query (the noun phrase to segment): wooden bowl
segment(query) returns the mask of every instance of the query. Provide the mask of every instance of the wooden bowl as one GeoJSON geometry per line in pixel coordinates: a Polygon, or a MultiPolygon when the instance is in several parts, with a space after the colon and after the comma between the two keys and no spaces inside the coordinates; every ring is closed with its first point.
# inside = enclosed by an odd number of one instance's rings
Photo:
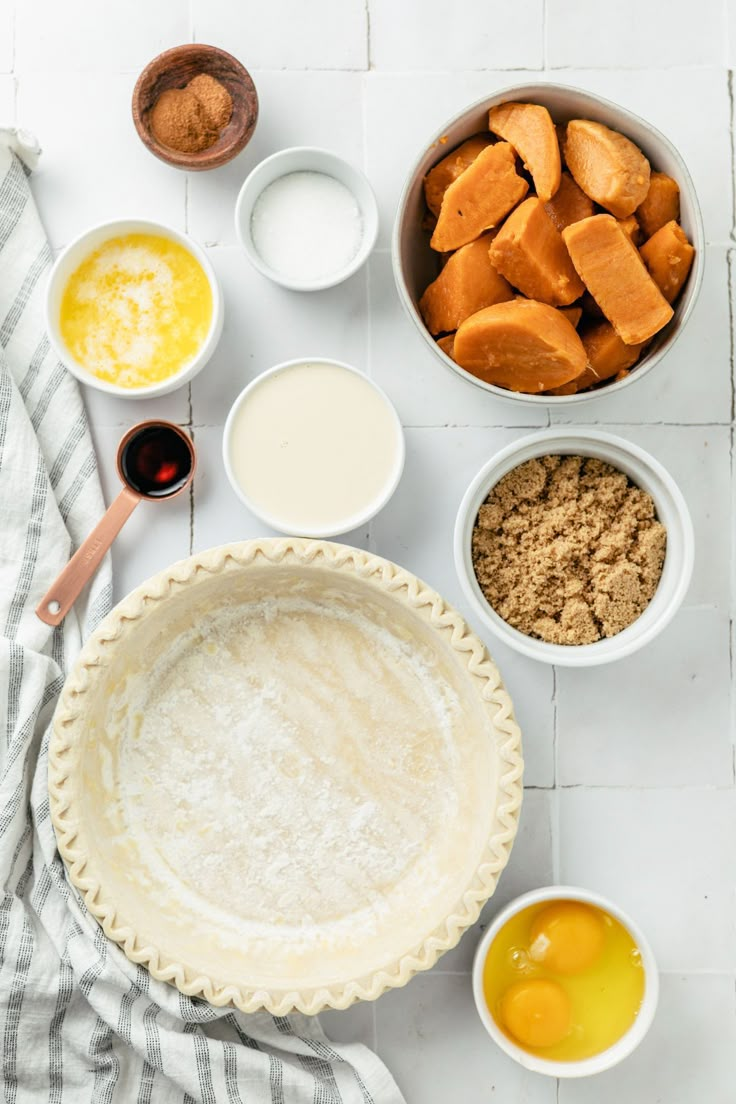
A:
{"type": "Polygon", "coordinates": [[[255,86],[249,73],[239,61],[224,50],[206,44],[185,44],[165,51],[152,60],[141,73],[134,88],[132,100],[132,115],[137,132],[145,145],[156,157],[177,168],[190,171],[202,171],[219,167],[227,163],[243,150],[254,132],[258,116],[258,99],[255,86]],[[166,90],[184,87],[190,80],[202,73],[208,74],[226,87],[232,98],[233,108],[231,119],[212,146],[198,152],[181,152],[161,144],[153,134],[150,123],[151,110],[159,97],[166,90]]]}

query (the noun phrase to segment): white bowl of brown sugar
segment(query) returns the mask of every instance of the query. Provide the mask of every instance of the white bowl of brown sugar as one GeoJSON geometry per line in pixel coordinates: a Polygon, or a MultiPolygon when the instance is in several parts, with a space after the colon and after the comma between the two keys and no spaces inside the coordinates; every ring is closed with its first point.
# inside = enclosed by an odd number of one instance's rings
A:
{"type": "Polygon", "coordinates": [[[595,430],[550,429],[524,438],[497,453],[481,469],[466,492],[458,512],[454,542],[456,568],[465,594],[481,622],[510,647],[538,661],[567,666],[592,666],[620,659],[643,647],[667,625],[683,601],[692,574],[694,551],[692,523],[685,500],[671,476],[653,456],[622,438],[595,430]]]}

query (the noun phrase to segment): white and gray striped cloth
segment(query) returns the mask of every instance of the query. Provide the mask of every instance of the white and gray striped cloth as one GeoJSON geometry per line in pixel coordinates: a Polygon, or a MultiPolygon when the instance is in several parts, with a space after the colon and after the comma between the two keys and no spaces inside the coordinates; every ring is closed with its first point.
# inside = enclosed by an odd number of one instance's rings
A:
{"type": "Polygon", "coordinates": [[[111,607],[111,573],[107,562],[61,628],[51,631],[34,616],[34,605],[104,509],[95,459],[81,397],[74,381],[55,358],[43,329],[42,300],[51,255],[20,160],[0,143],[0,625],[0,871],[3,892],[0,907],[0,1083],[10,1104],[106,1102],[205,1102],[209,1104],[402,1104],[402,1097],[382,1063],[363,1045],[330,1045],[315,1019],[244,1014],[211,1007],[151,978],[143,967],[132,965],[86,913],[66,881],[49,815],[46,754],[49,721],[65,675],[84,639],[111,607]]]}

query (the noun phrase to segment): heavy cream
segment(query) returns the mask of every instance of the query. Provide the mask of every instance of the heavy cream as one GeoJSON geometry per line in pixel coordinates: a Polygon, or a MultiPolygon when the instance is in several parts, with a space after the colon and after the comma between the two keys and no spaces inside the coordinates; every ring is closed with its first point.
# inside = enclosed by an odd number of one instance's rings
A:
{"type": "Polygon", "coordinates": [[[310,362],[290,366],[261,379],[246,392],[231,416],[226,433],[225,450],[231,476],[255,512],[274,527],[298,535],[338,534],[364,522],[383,505],[398,480],[403,462],[403,436],[397,416],[387,399],[361,373],[335,364],[310,362]]]}

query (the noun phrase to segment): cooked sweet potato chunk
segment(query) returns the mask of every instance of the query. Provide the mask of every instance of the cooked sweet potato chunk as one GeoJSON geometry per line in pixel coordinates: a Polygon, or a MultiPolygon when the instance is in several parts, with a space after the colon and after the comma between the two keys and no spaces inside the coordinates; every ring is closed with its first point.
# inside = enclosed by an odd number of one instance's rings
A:
{"type": "Polygon", "coordinates": [[[588,363],[584,371],[572,381],[550,392],[557,395],[570,395],[581,391],[614,377],[618,380],[620,373],[625,372],[636,363],[646,343],[630,346],[623,343],[609,322],[602,321],[581,331],[580,336],[588,358],[588,363]]]}
{"type": "Polygon", "coordinates": [[[568,225],[594,214],[594,206],[592,201],[578,186],[568,172],[561,173],[559,188],[552,198],[545,204],[545,209],[558,231],[562,231],[568,225]]]}
{"type": "Polygon", "coordinates": [[[621,228],[634,245],[638,246],[641,240],[641,230],[638,222],[635,216],[631,215],[624,219],[617,220],[621,228]]]}
{"type": "Polygon", "coordinates": [[[575,223],[565,229],[562,236],[578,274],[624,343],[634,345],[648,340],[670,320],[673,314],[672,309],[649,274],[641,257],[615,218],[602,214],[575,223]]]}
{"type": "Polygon", "coordinates": [[[419,306],[427,328],[433,334],[456,330],[463,320],[484,307],[512,298],[513,291],[507,282],[494,267],[489,256],[489,246],[494,233],[490,231],[452,254],[439,275],[426,289],[420,301],[419,306]]]}
{"type": "Polygon", "coordinates": [[[570,323],[573,327],[577,329],[579,323],[583,313],[582,308],[577,306],[570,306],[561,308],[560,311],[570,323]]]}
{"type": "Polygon", "coordinates": [[[567,306],[583,294],[584,287],[575,270],[561,236],[550,219],[541,200],[530,196],[506,220],[491,244],[489,252],[493,265],[509,282],[530,298],[555,306],[567,306]]]}
{"type": "Polygon", "coordinates": [[[523,162],[526,170],[531,174],[537,194],[542,201],[547,201],[556,193],[560,183],[561,168],[559,147],[554,124],[547,108],[535,104],[510,102],[491,108],[489,112],[489,130],[511,144],[523,162]]]}
{"type": "Polygon", "coordinates": [[[673,220],[661,227],[641,248],[640,253],[652,278],[668,302],[672,303],[679,293],[689,273],[695,251],[679,224],[673,220]]]}
{"type": "Polygon", "coordinates": [[[492,141],[487,135],[479,134],[465,141],[433,167],[424,179],[424,193],[428,208],[435,216],[439,215],[444,194],[448,186],[468,168],[482,150],[488,147],[492,141]]]}
{"type": "Polygon", "coordinates": [[[565,154],[568,167],[578,185],[590,198],[620,219],[629,217],[645,199],[650,186],[650,166],[648,160],[637,146],[623,135],[591,120],[573,120],[568,123],[566,135],[565,154]]]}
{"type": "Polygon", "coordinates": [[[588,360],[588,364],[584,372],[575,380],[577,390],[582,390],[587,387],[616,376],[620,371],[631,368],[637,361],[646,343],[627,345],[623,342],[609,322],[603,321],[588,328],[580,335],[588,360]]]}
{"type": "Polygon", "coordinates": [[[452,359],[454,359],[454,346],[455,334],[452,333],[437,339],[437,343],[444,353],[452,359]]]}
{"type": "Polygon", "coordinates": [[[472,241],[484,231],[495,227],[524,196],[528,190],[528,183],[517,173],[514,151],[508,143],[500,142],[483,150],[472,163],[446,190],[435,230],[430,245],[439,252],[455,249],[472,241]]]}
{"type": "Polygon", "coordinates": [[[649,238],[668,222],[679,219],[680,209],[679,197],[680,193],[679,186],[675,180],[666,174],[652,171],[648,193],[636,211],[636,215],[642,229],[645,238],[649,238]]]}
{"type": "Polygon", "coordinates": [[[464,321],[455,335],[454,358],[458,364],[482,380],[517,392],[538,393],[563,384],[581,374],[586,365],[585,349],[575,330],[559,311],[539,302],[516,299],[485,308],[464,321]]]}

